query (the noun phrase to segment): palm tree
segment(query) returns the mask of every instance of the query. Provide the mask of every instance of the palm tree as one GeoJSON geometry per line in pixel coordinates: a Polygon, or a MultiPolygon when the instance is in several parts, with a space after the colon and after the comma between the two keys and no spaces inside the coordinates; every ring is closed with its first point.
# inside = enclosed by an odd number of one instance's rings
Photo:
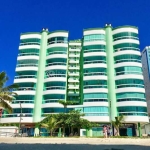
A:
{"type": "Polygon", "coordinates": [[[72,101],[68,101],[60,100],[58,102],[64,106],[64,113],[66,113],[66,109],[68,105],[72,105],[76,103],[72,101]]]}
{"type": "Polygon", "coordinates": [[[0,72],[0,107],[1,107],[7,111],[8,113],[12,113],[12,108],[9,104],[8,102],[12,102],[13,99],[15,99],[14,96],[17,95],[16,93],[12,92],[12,90],[18,88],[18,85],[17,84],[13,84],[8,86],[5,86],[6,82],[8,81],[8,77],[5,72],[0,72]]]}
{"type": "Polygon", "coordinates": [[[112,125],[115,127],[116,131],[117,131],[115,135],[120,136],[119,128],[122,124],[123,119],[124,121],[124,116],[122,114],[121,116],[115,117],[115,121],[112,121],[112,125]]]}
{"type": "Polygon", "coordinates": [[[52,135],[54,131],[57,127],[58,125],[61,121],[58,122],[56,118],[52,117],[51,117],[49,118],[48,118],[47,122],[43,123],[42,124],[42,121],[40,125],[44,127],[49,131],[51,136],[52,136],[52,135]]]}

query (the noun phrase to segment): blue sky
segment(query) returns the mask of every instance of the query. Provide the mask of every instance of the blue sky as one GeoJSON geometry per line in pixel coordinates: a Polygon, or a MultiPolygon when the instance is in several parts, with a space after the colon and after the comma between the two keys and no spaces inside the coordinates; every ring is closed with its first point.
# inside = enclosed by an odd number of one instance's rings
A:
{"type": "Polygon", "coordinates": [[[29,32],[40,32],[43,27],[48,27],[49,31],[58,30],[65,30],[69,31],[70,39],[77,39],[82,37],[82,33],[83,29],[89,28],[100,27],[104,27],[105,23],[111,23],[113,27],[124,25],[129,25],[138,26],[139,30],[140,44],[141,51],[146,45],[150,45],[150,0],[52,0],[1,0],[0,5],[0,53],[0,71],[6,71],[10,79],[8,83],[11,84],[14,78],[19,43],[20,33],[29,32]]]}

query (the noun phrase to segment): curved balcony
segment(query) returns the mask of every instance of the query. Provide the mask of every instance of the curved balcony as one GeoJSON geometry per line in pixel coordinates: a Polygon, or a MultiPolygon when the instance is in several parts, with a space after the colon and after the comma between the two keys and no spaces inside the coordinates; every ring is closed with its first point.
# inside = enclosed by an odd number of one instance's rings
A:
{"type": "Polygon", "coordinates": [[[35,88],[33,87],[21,87],[13,91],[19,95],[35,95],[35,88]]]}
{"type": "Polygon", "coordinates": [[[143,88],[144,88],[144,85],[142,84],[119,84],[121,85],[116,85],[116,88],[121,88],[130,87],[143,88]]]}
{"type": "Polygon", "coordinates": [[[20,104],[20,102],[23,104],[34,104],[34,100],[16,100],[12,101],[12,104],[20,104]]]}
{"type": "Polygon", "coordinates": [[[60,58],[66,58],[67,60],[67,52],[63,51],[56,51],[54,52],[49,52],[47,58],[46,59],[60,58]]]}
{"type": "Polygon", "coordinates": [[[59,89],[64,90],[66,88],[63,86],[52,86],[50,87],[46,87],[45,91],[46,90],[54,90],[59,89]]]}
{"type": "Polygon", "coordinates": [[[120,48],[114,49],[114,53],[115,52],[128,51],[128,50],[132,51],[136,51],[140,52],[140,49],[139,48],[131,47],[122,47],[124,48],[120,48]]]}
{"type": "Polygon", "coordinates": [[[107,88],[107,85],[87,85],[83,87],[85,88],[83,89],[87,89],[100,88],[107,88]]]}
{"type": "Polygon", "coordinates": [[[46,87],[44,91],[43,92],[44,95],[49,94],[66,94],[66,87],[64,86],[52,86],[50,87],[46,87]]]}
{"type": "Polygon", "coordinates": [[[58,103],[59,100],[57,99],[45,99],[42,103],[42,104],[51,103],[58,103]]]}
{"type": "Polygon", "coordinates": [[[83,93],[108,93],[107,85],[87,85],[89,86],[84,86],[83,93]]]}
{"type": "Polygon", "coordinates": [[[114,65],[115,68],[126,66],[131,66],[142,67],[142,64],[138,62],[131,62],[133,63],[129,62],[124,62],[115,64],[114,65]]]}
{"type": "Polygon", "coordinates": [[[125,43],[130,43],[139,44],[139,40],[131,39],[119,39],[121,40],[114,41],[113,44],[114,45],[125,43]]]}
{"type": "MultiPolygon", "coordinates": [[[[21,102],[21,107],[24,108],[34,108],[34,101],[18,101],[21,102]],[[28,104],[28,102],[29,102],[29,103],[28,104]],[[32,103],[31,104],[31,102],[32,102],[32,103]]],[[[15,109],[17,108],[20,108],[20,103],[13,103],[12,102],[11,107],[15,109]]]]}
{"type": "Polygon", "coordinates": [[[48,82],[59,81],[66,82],[66,75],[59,74],[61,75],[58,74],[56,75],[49,75],[46,79],[45,77],[44,82],[48,82]]]}
{"type": "Polygon", "coordinates": [[[139,79],[144,80],[142,73],[143,72],[133,72],[135,71],[131,72],[132,71],[128,72],[117,72],[116,75],[118,76],[115,76],[115,80],[126,79],[139,79]]]}
{"type": "Polygon", "coordinates": [[[91,113],[87,114],[86,112],[86,115],[82,118],[89,120],[87,121],[96,122],[103,122],[101,123],[106,122],[110,122],[109,116],[108,113],[100,113],[102,114],[98,113],[93,113],[95,114],[91,113]]]}
{"type": "Polygon", "coordinates": [[[120,93],[129,92],[134,92],[145,93],[145,89],[143,84],[143,87],[134,87],[136,86],[132,87],[124,87],[116,89],[116,93],[120,93]]]}
{"type": "Polygon", "coordinates": [[[64,62],[57,62],[53,63],[50,63],[46,65],[46,70],[50,70],[59,69],[66,70],[67,68],[67,64],[64,62]]]}
{"type": "Polygon", "coordinates": [[[106,64],[106,61],[104,60],[96,60],[92,61],[84,61],[84,64],[95,64],[102,63],[106,64]]]}
{"type": "Polygon", "coordinates": [[[40,45],[20,45],[19,48],[19,50],[26,49],[40,49],[40,45]]]}
{"type": "Polygon", "coordinates": [[[102,68],[100,67],[105,68],[107,68],[106,61],[104,60],[96,60],[94,61],[85,61],[83,67],[84,68],[94,68],[92,67],[98,68],[102,68]]]}
{"type": "Polygon", "coordinates": [[[145,98],[141,98],[137,97],[139,98],[135,97],[129,97],[125,98],[121,98],[117,99],[117,102],[129,102],[133,101],[138,102],[146,102],[146,99],[145,98]]]}
{"type": "Polygon", "coordinates": [[[89,50],[84,50],[84,54],[94,52],[105,52],[105,49],[87,49],[89,50]]]}
{"type": "Polygon", "coordinates": [[[19,53],[18,56],[39,56],[39,53],[19,53]]]}
{"type": "Polygon", "coordinates": [[[25,45],[40,45],[40,42],[27,42],[23,43],[20,43],[20,46],[25,45]]]}
{"type": "Polygon", "coordinates": [[[38,69],[38,64],[18,64],[16,67],[16,71],[28,71],[32,70],[33,71],[37,71],[38,69]]]}
{"type": "Polygon", "coordinates": [[[140,122],[147,123],[149,122],[148,114],[144,113],[130,112],[128,112],[124,113],[126,112],[122,112],[118,114],[121,115],[125,116],[125,117],[124,121],[128,123],[136,123],[140,122]]]}
{"type": "Polygon", "coordinates": [[[136,75],[140,75],[144,76],[142,74],[144,73],[137,71],[122,71],[120,72],[116,72],[116,73],[117,76],[121,75],[125,75],[130,76],[130,74],[136,75]]]}
{"type": "Polygon", "coordinates": [[[38,64],[17,64],[16,68],[17,67],[27,67],[34,66],[38,66],[38,64]]]}
{"type": "Polygon", "coordinates": [[[36,80],[37,76],[35,75],[21,75],[19,76],[15,76],[14,83],[27,82],[37,82],[37,78],[36,80]]]}
{"type": "Polygon", "coordinates": [[[66,66],[66,63],[62,62],[56,62],[54,63],[50,63],[46,65],[46,67],[50,66],[59,65],[66,66]]]}
{"type": "Polygon", "coordinates": [[[39,60],[39,56],[33,56],[35,55],[31,56],[18,56],[17,58],[18,62],[20,60],[39,60]]]}
{"type": "Polygon", "coordinates": [[[141,60],[135,59],[119,59],[121,60],[117,60],[116,59],[115,64],[119,63],[128,62],[134,62],[141,63],[141,60]]]}
{"type": "Polygon", "coordinates": [[[93,52],[89,51],[88,53],[86,50],[86,54],[84,50],[84,52],[84,57],[97,56],[106,56],[106,52],[93,52]]]}
{"type": "Polygon", "coordinates": [[[127,39],[139,40],[139,38],[134,36],[122,36],[114,38],[114,41],[122,40],[127,39]]]}
{"type": "Polygon", "coordinates": [[[130,32],[138,34],[138,29],[136,27],[132,26],[124,26],[117,28],[113,30],[113,35],[124,32],[130,32]]]}
{"type": "MultiPolygon", "coordinates": [[[[21,114],[6,114],[4,115],[3,115],[1,119],[1,123],[19,123],[20,122],[20,116],[19,115],[21,114]]],[[[22,120],[21,122],[24,123],[33,123],[33,114],[25,113],[23,116],[22,118],[21,116],[22,120]]]]}
{"type": "Polygon", "coordinates": [[[117,105],[118,107],[131,106],[140,106],[147,107],[147,105],[146,101],[124,101],[118,102],[117,100],[117,105]]]}
{"type": "Polygon", "coordinates": [[[130,55],[136,55],[141,56],[141,52],[140,51],[136,51],[131,49],[132,50],[124,50],[126,51],[122,50],[123,51],[119,50],[115,52],[114,53],[114,58],[116,56],[129,54],[130,55]]]}
{"type": "Polygon", "coordinates": [[[68,43],[68,41],[60,40],[56,40],[58,41],[54,41],[48,42],[48,45],[60,43],[68,43]]]}
{"type": "Polygon", "coordinates": [[[88,73],[84,73],[83,81],[84,79],[84,81],[87,80],[98,80],[96,79],[101,80],[107,80],[107,75],[106,77],[107,73],[105,72],[92,72],[88,73]]]}
{"type": "Polygon", "coordinates": [[[83,45],[85,46],[90,45],[106,45],[106,42],[103,40],[99,40],[95,41],[84,41],[83,45]]]}

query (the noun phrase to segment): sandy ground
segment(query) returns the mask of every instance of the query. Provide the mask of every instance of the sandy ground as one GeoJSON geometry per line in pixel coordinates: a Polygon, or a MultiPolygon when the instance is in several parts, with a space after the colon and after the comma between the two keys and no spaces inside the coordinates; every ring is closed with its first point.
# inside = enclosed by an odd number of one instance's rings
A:
{"type": "Polygon", "coordinates": [[[123,138],[118,138],[120,139],[112,138],[105,139],[101,138],[17,138],[11,137],[13,138],[7,137],[3,137],[5,138],[0,137],[0,150],[45,150],[150,150],[150,139],[133,139],[127,138],[129,139],[123,138]]]}

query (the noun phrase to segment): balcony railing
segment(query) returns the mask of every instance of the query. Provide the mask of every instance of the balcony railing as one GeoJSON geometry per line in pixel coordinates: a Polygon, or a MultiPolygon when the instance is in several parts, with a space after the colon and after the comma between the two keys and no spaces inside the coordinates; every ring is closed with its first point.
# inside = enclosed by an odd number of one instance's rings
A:
{"type": "Polygon", "coordinates": [[[48,42],[48,45],[52,44],[63,43],[68,43],[68,41],[58,40],[59,41],[54,41],[48,42]]]}
{"type": "Polygon", "coordinates": [[[15,80],[16,79],[29,78],[37,78],[37,76],[35,75],[21,75],[19,76],[15,76],[15,80]]]}
{"type": "Polygon", "coordinates": [[[122,47],[124,48],[120,48],[114,49],[114,52],[124,51],[125,50],[129,50],[140,51],[140,49],[139,48],[131,47],[122,47]]]}
{"type": "MultiPolygon", "coordinates": [[[[2,117],[3,118],[16,117],[21,117],[17,115],[21,113],[16,113],[14,114],[3,114],[2,117]]],[[[32,117],[34,115],[30,113],[22,113],[25,115],[22,117],[32,117]]]]}
{"type": "Polygon", "coordinates": [[[108,112],[104,113],[106,112],[102,113],[85,113],[84,111],[86,117],[87,116],[109,116],[109,113],[108,112]]]}
{"type": "Polygon", "coordinates": [[[148,114],[147,113],[135,112],[119,112],[119,116],[123,115],[124,116],[148,116],[148,114]]]}
{"type": "Polygon", "coordinates": [[[134,71],[124,71],[120,72],[116,72],[116,75],[122,75],[131,74],[135,74],[142,75],[143,73],[142,72],[134,71]]]}
{"type": "Polygon", "coordinates": [[[106,61],[104,60],[98,60],[96,61],[84,61],[84,64],[94,64],[101,63],[105,63],[106,65],[106,61]]]}
{"type": "Polygon", "coordinates": [[[66,77],[66,74],[47,74],[45,78],[54,77],[66,77]]]}
{"type": "Polygon", "coordinates": [[[84,76],[92,76],[105,75],[106,77],[107,73],[105,72],[92,72],[88,73],[84,73],[84,76]]]}
{"type": "Polygon", "coordinates": [[[58,62],[54,63],[50,63],[46,65],[46,67],[51,66],[57,65],[61,65],[66,66],[66,63],[61,62],[58,62]]]}
{"type": "Polygon", "coordinates": [[[49,52],[48,55],[57,54],[67,54],[67,51],[57,51],[53,52],[49,52]]]}
{"type": "Polygon", "coordinates": [[[105,38],[99,38],[95,39],[84,39],[84,43],[85,42],[98,41],[105,41],[105,38]]]}
{"type": "Polygon", "coordinates": [[[19,53],[18,56],[39,56],[39,53],[19,53]]]}
{"type": "Polygon", "coordinates": [[[138,37],[130,36],[122,36],[120,37],[114,38],[114,41],[125,39],[132,39],[139,40],[139,38],[138,37]]]}
{"type": "Polygon", "coordinates": [[[33,90],[31,91],[35,90],[35,87],[21,87],[13,90],[16,91],[30,91],[33,90]]]}
{"type": "Polygon", "coordinates": [[[130,62],[134,62],[141,63],[141,60],[135,59],[119,59],[121,60],[116,60],[115,63],[130,62]]]}
{"type": "Polygon", "coordinates": [[[17,64],[17,67],[28,67],[26,66],[31,67],[32,66],[37,67],[39,65],[37,64],[17,64]]]}
{"type": "Polygon", "coordinates": [[[100,99],[84,99],[84,102],[108,102],[108,100],[106,99],[102,99],[98,98],[100,99]]]}
{"type": "Polygon", "coordinates": [[[130,98],[125,98],[117,99],[117,102],[132,101],[135,101],[133,102],[139,101],[146,102],[146,99],[145,98],[141,98],[134,97],[130,98]]]}
{"type": "Polygon", "coordinates": [[[131,87],[144,88],[144,85],[142,84],[122,84],[120,85],[116,85],[116,88],[120,88],[131,87]]]}
{"type": "Polygon", "coordinates": [[[23,104],[34,104],[34,100],[14,100],[13,99],[12,104],[20,104],[20,102],[23,104]]]}
{"type": "Polygon", "coordinates": [[[46,99],[45,100],[44,99],[42,103],[44,104],[45,103],[58,103],[58,100],[60,99],[46,99]]]}
{"type": "Polygon", "coordinates": [[[46,87],[45,90],[58,90],[56,89],[61,90],[65,90],[65,86],[49,86],[51,87],[46,87]]]}
{"type": "Polygon", "coordinates": [[[38,42],[27,42],[25,43],[20,43],[21,47],[23,45],[40,45],[40,43],[38,42]]]}
{"type": "Polygon", "coordinates": [[[98,52],[105,52],[105,49],[87,49],[89,50],[84,50],[84,54],[85,53],[98,52]]]}
{"type": "Polygon", "coordinates": [[[107,88],[107,85],[87,85],[83,87],[85,88],[83,89],[87,89],[100,88],[107,88]]]}

